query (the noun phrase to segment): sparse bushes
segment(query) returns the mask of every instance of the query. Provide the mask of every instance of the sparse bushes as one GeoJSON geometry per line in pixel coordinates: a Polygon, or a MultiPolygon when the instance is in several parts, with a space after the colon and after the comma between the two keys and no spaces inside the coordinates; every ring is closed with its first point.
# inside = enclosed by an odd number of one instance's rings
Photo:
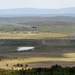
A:
{"type": "Polygon", "coordinates": [[[16,63],[18,64],[14,65],[14,66],[19,67],[23,67],[23,64],[16,63]]]}
{"type": "Polygon", "coordinates": [[[8,64],[5,65],[8,67],[8,64]]]}
{"type": "Polygon", "coordinates": [[[14,65],[14,67],[22,67],[27,68],[28,66],[28,64],[23,65],[25,64],[16,63],[18,64],[14,65]]]}

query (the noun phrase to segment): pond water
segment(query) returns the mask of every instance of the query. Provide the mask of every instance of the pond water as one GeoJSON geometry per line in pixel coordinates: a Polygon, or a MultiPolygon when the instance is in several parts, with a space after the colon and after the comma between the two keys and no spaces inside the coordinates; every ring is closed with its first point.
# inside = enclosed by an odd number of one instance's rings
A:
{"type": "Polygon", "coordinates": [[[33,50],[35,48],[33,47],[18,47],[17,51],[22,51],[33,50]]]}

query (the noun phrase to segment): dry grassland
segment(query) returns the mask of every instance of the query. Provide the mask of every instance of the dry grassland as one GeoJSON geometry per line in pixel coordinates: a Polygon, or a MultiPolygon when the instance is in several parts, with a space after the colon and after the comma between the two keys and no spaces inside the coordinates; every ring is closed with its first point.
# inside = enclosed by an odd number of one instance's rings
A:
{"type": "Polygon", "coordinates": [[[22,33],[0,33],[0,39],[37,39],[50,38],[54,38],[67,37],[68,35],[67,34],[63,34],[51,33],[36,33],[38,34],[34,33],[26,33],[28,34],[22,33]]]}
{"type": "Polygon", "coordinates": [[[35,66],[34,67],[36,67],[36,64],[38,68],[39,65],[41,65],[40,67],[44,67],[40,64],[41,62],[42,63],[46,65],[47,66],[48,66],[50,62],[53,63],[60,62],[57,64],[61,64],[63,62],[68,65],[71,64],[73,64],[70,62],[74,62],[73,63],[74,66],[75,58],[75,53],[65,53],[67,54],[63,54],[62,57],[36,57],[26,58],[22,58],[16,59],[6,60],[0,61],[0,68],[9,69],[11,69],[12,66],[18,63],[26,64],[30,64],[31,65],[33,68],[33,64],[32,66],[31,64],[34,63],[35,63],[35,66]],[[10,65],[7,67],[6,64],[10,65]],[[37,63],[39,63],[39,64],[38,66],[37,63]],[[67,62],[68,62],[68,63],[67,64],[67,62]],[[46,64],[46,63],[47,63],[48,64],[46,64]]]}

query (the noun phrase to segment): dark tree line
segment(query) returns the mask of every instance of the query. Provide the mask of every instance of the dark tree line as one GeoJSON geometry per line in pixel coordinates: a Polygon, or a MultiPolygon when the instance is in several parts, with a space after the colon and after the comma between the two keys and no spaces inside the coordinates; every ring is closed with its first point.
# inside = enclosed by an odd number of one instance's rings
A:
{"type": "Polygon", "coordinates": [[[52,67],[48,68],[36,68],[25,70],[8,70],[0,69],[0,75],[75,75],[75,67],[66,67],[64,68],[59,65],[53,65],[52,67]]]}

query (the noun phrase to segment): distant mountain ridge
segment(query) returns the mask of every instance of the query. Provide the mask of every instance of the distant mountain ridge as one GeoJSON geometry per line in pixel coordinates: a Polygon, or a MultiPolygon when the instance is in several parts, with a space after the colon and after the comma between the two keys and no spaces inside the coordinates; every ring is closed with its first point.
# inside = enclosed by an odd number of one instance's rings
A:
{"type": "Polygon", "coordinates": [[[0,10],[0,16],[75,16],[75,7],[69,7],[71,8],[67,8],[55,9],[43,9],[29,8],[22,8],[10,9],[0,10]]]}

